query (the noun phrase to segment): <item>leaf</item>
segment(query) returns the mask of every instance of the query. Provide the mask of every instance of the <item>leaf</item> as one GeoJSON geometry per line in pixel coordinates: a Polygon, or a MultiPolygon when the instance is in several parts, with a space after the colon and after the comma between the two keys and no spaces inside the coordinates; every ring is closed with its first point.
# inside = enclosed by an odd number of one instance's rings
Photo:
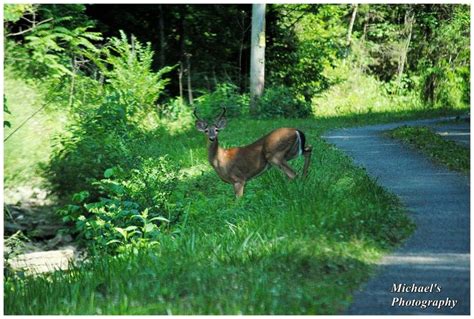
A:
{"type": "Polygon", "coordinates": [[[157,228],[155,224],[149,223],[147,224],[146,224],[144,228],[144,232],[147,233],[151,232],[157,228]]]}
{"type": "Polygon", "coordinates": [[[163,221],[168,223],[171,222],[167,219],[161,216],[156,217],[152,218],[149,220],[151,222],[157,220],[163,221]]]}
{"type": "Polygon", "coordinates": [[[111,240],[106,243],[106,245],[114,244],[115,243],[119,244],[123,243],[119,240],[115,239],[113,240],[111,240]]]}
{"type": "Polygon", "coordinates": [[[113,228],[123,236],[126,241],[127,239],[127,235],[128,237],[127,231],[119,227],[117,227],[113,228]]]}
{"type": "Polygon", "coordinates": [[[129,226],[125,228],[125,231],[129,232],[133,230],[135,230],[139,227],[135,226],[131,225],[133,226],[129,226]]]}
{"type": "Polygon", "coordinates": [[[104,175],[105,178],[109,178],[113,176],[115,173],[115,168],[113,167],[111,168],[109,168],[105,170],[104,175]]]}
{"type": "Polygon", "coordinates": [[[131,217],[131,219],[136,218],[140,219],[140,221],[144,224],[146,224],[146,220],[140,215],[135,215],[131,217]]]}
{"type": "Polygon", "coordinates": [[[88,198],[90,194],[89,193],[88,191],[82,191],[78,193],[75,193],[72,198],[73,201],[78,203],[82,203],[84,200],[88,198]]]}

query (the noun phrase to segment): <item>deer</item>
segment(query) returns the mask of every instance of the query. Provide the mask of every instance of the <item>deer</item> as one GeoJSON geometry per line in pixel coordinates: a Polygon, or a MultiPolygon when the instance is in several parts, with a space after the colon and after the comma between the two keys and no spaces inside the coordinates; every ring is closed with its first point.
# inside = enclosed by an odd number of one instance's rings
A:
{"type": "Polygon", "coordinates": [[[296,158],[301,155],[305,158],[303,170],[303,177],[307,177],[308,169],[310,164],[312,151],[312,145],[305,146],[306,139],[305,135],[301,130],[293,128],[279,128],[274,130],[252,143],[246,146],[229,148],[225,149],[220,147],[218,140],[218,132],[226,127],[227,121],[225,117],[226,109],[224,106],[220,114],[213,123],[209,125],[208,122],[199,117],[195,108],[193,113],[196,119],[195,126],[198,131],[204,132],[208,140],[208,161],[222,181],[233,185],[235,194],[237,198],[242,197],[245,185],[249,180],[259,175],[271,166],[276,167],[285,173],[290,180],[294,179],[297,175],[293,168],[289,166],[288,161],[296,158]]]}

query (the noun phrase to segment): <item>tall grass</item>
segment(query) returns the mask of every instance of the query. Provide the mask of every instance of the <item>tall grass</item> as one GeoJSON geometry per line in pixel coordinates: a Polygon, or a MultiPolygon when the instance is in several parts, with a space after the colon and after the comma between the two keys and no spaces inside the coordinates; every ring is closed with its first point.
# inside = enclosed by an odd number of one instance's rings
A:
{"type": "MultiPolygon", "coordinates": [[[[396,199],[367,176],[364,170],[354,166],[349,158],[320,138],[325,131],[337,127],[358,125],[439,114],[434,112],[425,113],[402,110],[395,112],[375,112],[369,114],[296,120],[259,120],[229,119],[229,126],[220,133],[220,142],[226,147],[247,144],[278,127],[297,127],[305,132],[308,143],[313,145],[313,159],[308,178],[290,181],[275,167],[247,184],[244,198],[235,200],[231,185],[222,183],[208,163],[205,136],[194,130],[190,115],[184,117],[185,121],[155,125],[156,121],[149,122],[139,139],[123,140],[133,158],[154,158],[165,155],[181,167],[181,178],[171,197],[170,207],[180,207],[182,214],[160,237],[158,246],[133,250],[120,256],[98,255],[71,270],[32,277],[8,276],[4,284],[4,310],[6,314],[338,314],[351,302],[351,293],[370,276],[374,261],[398,244],[412,231],[413,225],[396,199]]],[[[22,181],[20,177],[35,176],[34,166],[48,157],[50,133],[59,129],[57,124],[48,122],[52,116],[29,126],[6,147],[6,178],[13,184],[22,181]],[[26,161],[21,165],[13,161],[23,157],[26,161]]],[[[5,85],[12,96],[10,106],[14,114],[19,114],[22,105],[29,104],[15,88],[13,80],[5,85]]],[[[304,160],[300,158],[290,163],[300,172],[304,160]]]]}
{"type": "MultiPolygon", "coordinates": [[[[333,120],[304,120],[254,121],[230,120],[229,127],[221,133],[220,138],[226,146],[247,144],[275,127],[293,126],[304,130],[315,151],[308,179],[288,181],[283,173],[273,168],[247,185],[244,199],[235,200],[231,185],[222,183],[207,163],[205,137],[188,126],[178,134],[170,135],[158,131],[160,144],[146,143],[136,146],[135,152],[166,153],[173,160],[178,161],[186,173],[176,191],[182,194],[183,214],[178,222],[167,233],[163,233],[159,246],[116,257],[98,256],[74,270],[36,277],[8,278],[5,284],[5,312],[9,314],[336,314],[350,303],[351,294],[369,275],[374,261],[410,233],[412,225],[395,198],[374,183],[362,169],[355,168],[348,158],[318,137],[328,127],[344,124],[333,120]]],[[[303,159],[297,159],[290,164],[301,172],[303,159]]]]}

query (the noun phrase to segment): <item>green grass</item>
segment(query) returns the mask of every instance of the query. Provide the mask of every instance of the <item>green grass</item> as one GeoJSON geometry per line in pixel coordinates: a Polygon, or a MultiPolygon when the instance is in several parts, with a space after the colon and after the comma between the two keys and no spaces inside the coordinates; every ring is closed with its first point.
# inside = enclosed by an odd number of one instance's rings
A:
{"type": "MultiPolygon", "coordinates": [[[[70,272],[62,272],[47,276],[8,279],[5,286],[5,312],[9,314],[298,314],[339,314],[350,302],[352,292],[368,278],[376,260],[409,234],[413,227],[409,219],[394,197],[375,184],[362,169],[355,168],[349,159],[332,146],[325,143],[319,137],[327,128],[346,124],[339,119],[327,120],[303,120],[247,121],[230,119],[229,127],[221,133],[221,141],[228,146],[246,144],[272,129],[281,126],[295,126],[303,130],[314,149],[311,171],[307,179],[290,181],[279,170],[272,169],[247,185],[244,199],[235,200],[231,186],[221,182],[207,163],[205,137],[190,127],[171,136],[161,130],[151,133],[150,142],[135,145],[137,154],[165,153],[178,162],[187,174],[180,183],[179,190],[183,195],[184,213],[180,221],[162,239],[160,246],[118,258],[103,256],[70,272]],[[151,143],[159,139],[160,143],[151,143]]],[[[303,159],[297,159],[291,164],[301,171],[303,159]]]]}
{"type": "MultiPolygon", "coordinates": [[[[51,105],[39,112],[9,138],[4,144],[4,181],[6,189],[22,185],[35,186],[39,186],[42,182],[39,171],[39,164],[47,161],[51,150],[51,140],[54,135],[62,130],[66,118],[61,112],[51,109],[51,105]]],[[[7,70],[4,79],[4,89],[7,105],[11,114],[4,114],[4,120],[11,122],[11,127],[4,127],[4,137],[9,136],[19,125],[36,111],[41,108],[44,102],[37,86],[20,79],[15,79],[7,70]]]]}
{"type": "MultiPolygon", "coordinates": [[[[184,208],[180,220],[162,235],[159,246],[116,257],[97,256],[70,271],[32,277],[6,277],[4,285],[4,310],[6,314],[285,314],[339,314],[350,304],[352,292],[370,277],[375,262],[410,234],[414,227],[396,198],[377,185],[362,169],[355,167],[350,159],[320,138],[323,133],[333,128],[443,115],[443,110],[376,113],[300,120],[257,120],[229,119],[229,126],[219,134],[224,147],[247,144],[273,129],[282,126],[297,127],[306,133],[308,142],[313,145],[313,158],[308,179],[288,181],[283,173],[274,168],[247,184],[244,198],[236,201],[231,185],[223,184],[208,164],[205,137],[194,129],[191,120],[149,130],[139,142],[131,141],[129,146],[135,156],[154,157],[166,154],[179,165],[184,174],[174,195],[176,204],[184,208]]],[[[46,157],[48,149],[39,155],[30,147],[36,137],[30,132],[12,143],[6,156],[12,159],[27,156],[21,165],[6,160],[5,176],[12,182],[20,182],[21,171],[35,176],[35,165],[46,157]]],[[[289,163],[301,172],[303,162],[301,158],[289,163]]],[[[38,139],[38,145],[47,146],[49,134],[38,139]]],[[[10,104],[23,102],[11,98],[10,104]]]]}
{"type": "Polygon", "coordinates": [[[421,151],[421,152],[440,164],[444,165],[450,169],[465,173],[469,173],[470,167],[470,148],[461,146],[452,141],[446,140],[427,127],[413,127],[403,126],[388,132],[388,135],[393,138],[398,139],[421,151]]]}

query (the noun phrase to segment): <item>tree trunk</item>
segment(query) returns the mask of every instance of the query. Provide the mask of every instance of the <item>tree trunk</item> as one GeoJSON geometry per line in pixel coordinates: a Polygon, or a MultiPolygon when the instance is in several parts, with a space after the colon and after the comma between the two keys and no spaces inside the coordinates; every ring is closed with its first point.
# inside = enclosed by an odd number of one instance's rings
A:
{"type": "Polygon", "coordinates": [[[191,80],[191,65],[190,60],[191,54],[187,53],[185,54],[187,66],[186,68],[187,74],[187,78],[188,96],[189,104],[192,105],[193,105],[193,98],[191,80]]]}
{"type": "Polygon", "coordinates": [[[165,67],[165,49],[166,43],[165,39],[164,26],[164,13],[161,3],[159,6],[159,19],[160,47],[160,53],[159,51],[160,57],[160,63],[161,67],[165,67]]]}
{"type": "Polygon", "coordinates": [[[358,6],[358,4],[354,4],[351,18],[348,30],[346,41],[348,46],[352,45],[351,44],[351,38],[353,27],[356,17],[358,6]]]}
{"type": "Polygon", "coordinates": [[[370,6],[369,9],[366,14],[363,30],[363,34],[361,38],[362,41],[364,41],[366,40],[368,28],[371,17],[370,12],[370,6]]]}
{"type": "Polygon", "coordinates": [[[405,32],[407,35],[407,39],[406,39],[404,47],[403,47],[399,61],[397,79],[397,87],[399,91],[401,87],[401,81],[403,74],[409,48],[409,47],[411,40],[412,35],[413,25],[415,21],[414,14],[408,11],[405,15],[405,32]]]}
{"type": "Polygon", "coordinates": [[[179,63],[178,79],[179,81],[179,93],[181,101],[183,101],[183,86],[182,82],[183,72],[183,65],[181,60],[179,63]]]}
{"type": "Polygon", "coordinates": [[[262,94],[264,89],[265,61],[265,14],[266,4],[252,4],[252,20],[251,43],[251,56],[250,79],[250,113],[254,115],[256,114],[257,103],[262,94]]]}
{"type": "Polygon", "coordinates": [[[239,25],[241,29],[241,33],[239,49],[238,64],[238,80],[239,90],[242,94],[244,88],[243,84],[242,75],[243,74],[242,69],[242,62],[243,52],[245,45],[245,37],[248,30],[250,27],[250,23],[247,27],[246,24],[246,14],[243,10],[243,12],[241,12],[241,21],[239,21],[239,25]]]}

